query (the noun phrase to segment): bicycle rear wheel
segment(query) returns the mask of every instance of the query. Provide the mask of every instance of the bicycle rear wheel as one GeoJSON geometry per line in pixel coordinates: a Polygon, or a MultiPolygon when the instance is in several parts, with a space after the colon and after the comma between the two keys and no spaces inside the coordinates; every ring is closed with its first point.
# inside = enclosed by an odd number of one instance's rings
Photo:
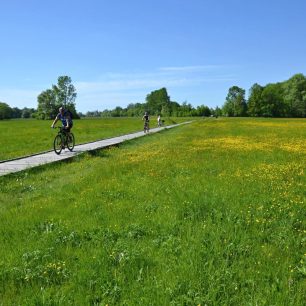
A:
{"type": "Polygon", "coordinates": [[[54,152],[59,155],[61,152],[63,148],[63,144],[62,137],[60,135],[56,135],[55,139],[54,140],[54,152]]]}
{"type": "Polygon", "coordinates": [[[74,133],[68,133],[67,138],[67,146],[69,150],[69,151],[73,151],[73,149],[75,145],[75,138],[73,134],[74,133]]]}

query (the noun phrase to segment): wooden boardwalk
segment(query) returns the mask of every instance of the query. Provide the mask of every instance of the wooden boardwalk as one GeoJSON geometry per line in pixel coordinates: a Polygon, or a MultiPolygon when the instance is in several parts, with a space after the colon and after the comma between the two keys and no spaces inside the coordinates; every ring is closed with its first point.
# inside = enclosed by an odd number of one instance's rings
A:
{"type": "MultiPolygon", "coordinates": [[[[0,176],[8,174],[25,170],[31,168],[46,164],[68,159],[88,151],[92,151],[100,149],[119,144],[125,141],[141,137],[145,135],[143,131],[134,133],[116,137],[88,143],[75,146],[74,150],[71,152],[67,149],[60,154],[61,155],[57,155],[52,151],[33,155],[12,160],[6,161],[0,163],[0,176]]],[[[184,124],[191,123],[189,122],[185,122],[183,123],[177,124],[164,127],[150,129],[150,134],[158,132],[162,130],[172,128],[184,124]]]]}

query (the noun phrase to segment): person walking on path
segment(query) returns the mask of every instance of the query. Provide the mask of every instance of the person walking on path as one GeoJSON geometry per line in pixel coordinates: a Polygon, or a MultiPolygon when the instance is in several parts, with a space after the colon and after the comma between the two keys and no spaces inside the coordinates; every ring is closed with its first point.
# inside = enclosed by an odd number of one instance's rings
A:
{"type": "Polygon", "coordinates": [[[162,123],[161,122],[161,118],[159,114],[157,118],[158,127],[161,127],[162,123]]]}

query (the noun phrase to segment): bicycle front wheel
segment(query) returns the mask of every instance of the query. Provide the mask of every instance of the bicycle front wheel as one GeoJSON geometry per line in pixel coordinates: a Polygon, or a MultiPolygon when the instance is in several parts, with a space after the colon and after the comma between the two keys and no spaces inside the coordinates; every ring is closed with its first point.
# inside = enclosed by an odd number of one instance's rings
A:
{"type": "Polygon", "coordinates": [[[69,150],[69,151],[73,151],[73,149],[75,145],[75,138],[73,134],[74,133],[69,133],[67,136],[67,146],[69,150]]]}
{"type": "Polygon", "coordinates": [[[54,152],[59,155],[61,152],[63,147],[63,143],[62,138],[60,135],[56,135],[55,139],[54,140],[54,152]]]}

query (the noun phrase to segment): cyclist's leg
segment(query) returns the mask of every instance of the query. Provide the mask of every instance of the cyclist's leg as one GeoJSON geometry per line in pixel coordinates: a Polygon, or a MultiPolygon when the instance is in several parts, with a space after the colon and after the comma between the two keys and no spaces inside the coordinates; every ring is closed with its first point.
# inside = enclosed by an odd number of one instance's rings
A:
{"type": "Polygon", "coordinates": [[[67,147],[68,132],[68,128],[67,130],[64,126],[62,129],[63,143],[63,148],[64,150],[66,145],[67,147]]]}
{"type": "Polygon", "coordinates": [[[66,130],[66,137],[67,147],[68,145],[69,138],[71,134],[71,130],[73,126],[73,124],[71,124],[66,130]]]}

